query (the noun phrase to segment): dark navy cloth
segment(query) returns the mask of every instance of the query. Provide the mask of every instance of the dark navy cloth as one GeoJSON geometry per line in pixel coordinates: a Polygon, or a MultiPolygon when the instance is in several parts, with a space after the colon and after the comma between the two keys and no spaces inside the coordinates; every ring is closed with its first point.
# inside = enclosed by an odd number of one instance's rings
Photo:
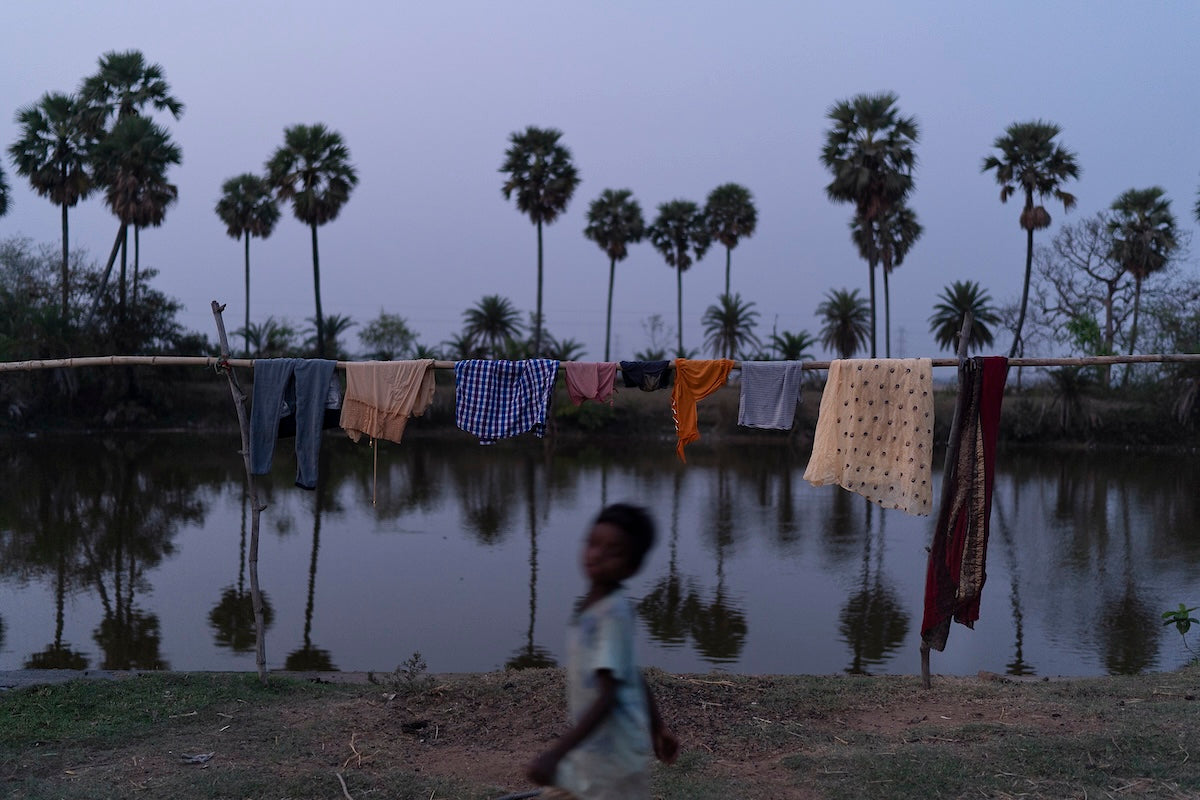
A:
{"type": "Polygon", "coordinates": [[[671,361],[662,360],[660,361],[621,361],[620,364],[625,387],[638,388],[647,392],[671,387],[671,361]]]}
{"type": "Polygon", "coordinates": [[[326,401],[336,362],[322,359],[259,359],[254,361],[254,385],[250,424],[250,461],[252,474],[263,475],[270,472],[281,417],[285,407],[293,409],[295,424],[297,467],[296,486],[315,490],[317,478],[317,463],[326,401]]]}

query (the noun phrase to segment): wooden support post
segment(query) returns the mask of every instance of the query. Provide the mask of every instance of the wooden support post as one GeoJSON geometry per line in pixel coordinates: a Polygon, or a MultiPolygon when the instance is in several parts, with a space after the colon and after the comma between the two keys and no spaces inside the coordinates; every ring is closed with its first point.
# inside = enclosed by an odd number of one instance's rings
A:
{"type": "MultiPolygon", "coordinates": [[[[942,476],[941,493],[941,501],[935,523],[934,537],[937,535],[937,526],[943,524],[942,511],[948,507],[952,495],[956,460],[961,438],[960,403],[956,401],[947,443],[942,476]]],[[[964,316],[962,326],[959,332],[957,354],[959,364],[958,371],[957,391],[960,396],[964,389],[965,367],[970,332],[973,325],[973,315],[968,311],[964,316]]],[[[920,652],[922,687],[926,689],[931,688],[930,645],[922,639],[920,652]]],[[[933,559],[933,551],[930,547],[929,560],[933,559]]]]}
{"type": "Polygon", "coordinates": [[[227,362],[230,354],[229,345],[222,314],[225,307],[214,300],[212,306],[220,343],[221,361],[218,365],[226,374],[238,418],[247,487],[251,508],[251,532],[248,564],[256,634],[256,663],[259,679],[265,686],[267,679],[265,652],[265,628],[263,612],[263,604],[258,575],[258,560],[260,519],[261,511],[267,507],[258,500],[256,481],[251,471],[250,459],[249,426],[246,408],[246,396],[232,368],[227,362]]]}

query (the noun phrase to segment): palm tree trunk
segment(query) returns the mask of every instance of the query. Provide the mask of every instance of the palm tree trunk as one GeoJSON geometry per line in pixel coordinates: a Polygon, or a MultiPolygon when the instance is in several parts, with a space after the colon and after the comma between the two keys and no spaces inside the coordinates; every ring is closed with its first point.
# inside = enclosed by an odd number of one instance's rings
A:
{"type": "Polygon", "coordinates": [[[245,281],[245,302],[244,337],[244,356],[249,358],[249,345],[250,313],[249,309],[250,295],[250,234],[248,230],[243,233],[245,238],[244,249],[245,281]]]}
{"type": "Polygon", "coordinates": [[[877,358],[877,347],[876,324],[877,315],[876,308],[876,291],[875,274],[877,263],[877,258],[873,252],[868,260],[869,268],[870,304],[871,323],[870,338],[871,358],[877,358]]]}
{"type": "Polygon", "coordinates": [[[890,304],[889,281],[889,271],[886,266],[882,269],[884,293],[885,317],[885,358],[891,358],[890,345],[890,304]]]}
{"type": "Polygon", "coordinates": [[[607,302],[606,329],[605,352],[604,358],[606,362],[610,360],[610,352],[611,320],[613,293],[615,274],[615,258],[611,258],[610,263],[610,273],[607,302]]]}
{"type": "Polygon", "coordinates": [[[122,224],[121,241],[119,283],[119,296],[118,319],[123,324],[125,319],[126,309],[127,287],[127,266],[128,224],[122,224]]]}
{"type": "Polygon", "coordinates": [[[538,251],[537,274],[536,313],[534,340],[534,356],[540,356],[543,325],[543,249],[542,226],[541,219],[537,223],[537,239],[538,251]]]}
{"type": "MultiPolygon", "coordinates": [[[[1027,232],[1027,249],[1024,280],[1020,310],[1013,343],[1008,358],[1015,358],[1019,349],[1024,320],[1025,320],[1029,289],[1031,278],[1033,247],[1033,227],[1028,227],[1027,232]]],[[[1032,195],[1030,194],[1027,203],[1027,208],[1032,208],[1032,195]]]]}
{"type": "Polygon", "coordinates": [[[730,280],[731,258],[731,249],[727,245],[726,252],[727,257],[726,259],[725,282],[725,295],[728,296],[730,292],[730,280]]]}
{"type": "Polygon", "coordinates": [[[136,306],[138,298],[138,291],[140,279],[140,226],[134,224],[134,268],[133,277],[132,300],[133,305],[136,306]]]}
{"type": "Polygon", "coordinates": [[[86,321],[85,326],[90,323],[104,295],[107,284],[109,280],[122,242],[123,226],[119,226],[118,231],[115,239],[114,244],[107,261],[105,270],[98,288],[86,321]]]}
{"type": "MultiPolygon", "coordinates": [[[[1136,340],[1140,305],[1140,295],[1142,280],[1140,275],[1135,275],[1135,297],[1132,326],[1131,327],[1129,351],[1131,355],[1135,353],[1136,340]]],[[[1122,379],[1122,388],[1127,384],[1132,370],[1132,364],[1126,366],[1122,379]]]]}
{"type": "Polygon", "coordinates": [[[65,321],[68,315],[69,293],[69,262],[68,233],[68,205],[63,202],[61,215],[62,237],[62,262],[61,266],[62,278],[62,292],[61,296],[62,310],[62,315],[65,321]]]}
{"type": "Polygon", "coordinates": [[[318,358],[325,358],[324,324],[321,303],[317,223],[310,223],[313,255],[313,270],[316,318],[317,354],[318,358]]]}
{"type": "Polygon", "coordinates": [[[677,353],[677,357],[684,358],[684,353],[682,333],[682,268],[677,267],[677,324],[678,328],[677,333],[678,346],[677,353]]]}

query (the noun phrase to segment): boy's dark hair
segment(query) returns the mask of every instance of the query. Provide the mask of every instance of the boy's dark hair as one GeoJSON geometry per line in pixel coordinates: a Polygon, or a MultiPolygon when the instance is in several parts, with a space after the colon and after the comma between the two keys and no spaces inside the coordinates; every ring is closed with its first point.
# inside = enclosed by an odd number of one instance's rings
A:
{"type": "Polygon", "coordinates": [[[624,503],[616,503],[603,508],[595,520],[594,524],[605,523],[610,524],[622,530],[630,540],[632,565],[634,571],[640,569],[646,555],[654,543],[656,534],[654,521],[648,512],[642,507],[624,503]]]}

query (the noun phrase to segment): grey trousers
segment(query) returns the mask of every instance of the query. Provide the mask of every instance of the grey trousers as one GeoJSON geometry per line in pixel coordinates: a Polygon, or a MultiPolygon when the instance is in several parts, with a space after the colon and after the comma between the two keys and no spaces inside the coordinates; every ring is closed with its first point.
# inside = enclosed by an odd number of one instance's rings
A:
{"type": "Polygon", "coordinates": [[[287,402],[295,415],[297,468],[296,485],[306,489],[316,489],[317,464],[326,397],[336,364],[332,359],[285,359],[259,359],[254,361],[254,383],[250,425],[250,461],[252,474],[263,475],[270,472],[283,404],[287,402]]]}

